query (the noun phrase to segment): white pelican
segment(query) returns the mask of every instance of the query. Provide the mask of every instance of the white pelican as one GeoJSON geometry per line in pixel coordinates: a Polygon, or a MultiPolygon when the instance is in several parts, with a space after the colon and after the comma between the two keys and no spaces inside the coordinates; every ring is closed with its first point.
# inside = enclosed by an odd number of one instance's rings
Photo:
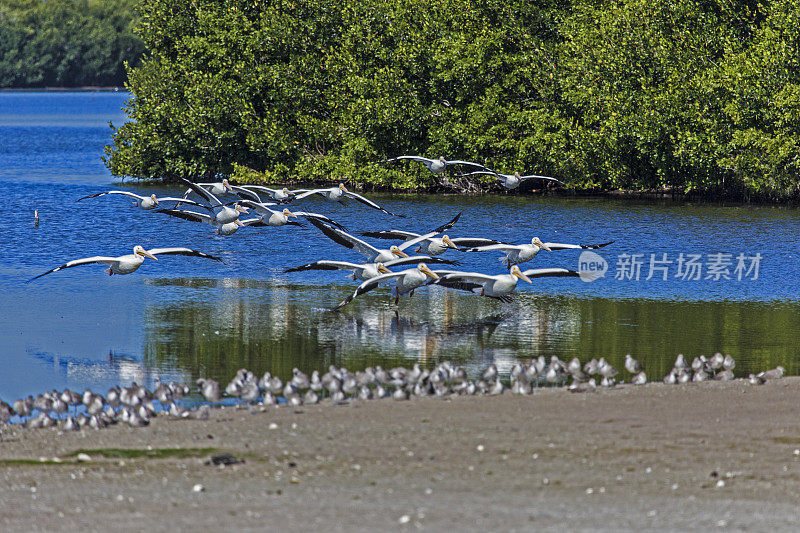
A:
{"type": "Polygon", "coordinates": [[[78,201],[110,194],[114,194],[127,196],[136,200],[135,205],[145,210],[152,210],[159,206],[160,202],[172,201],[205,207],[201,204],[194,201],[181,198],[164,197],[158,198],[154,193],[149,196],[141,196],[128,191],[111,190],[86,196],[78,199],[78,201]]]}
{"type": "Polygon", "coordinates": [[[364,282],[350,295],[341,302],[335,307],[330,310],[335,311],[344,306],[358,296],[371,290],[378,286],[381,282],[394,279],[396,280],[394,291],[395,293],[395,304],[399,303],[399,297],[404,294],[408,293],[412,296],[414,289],[439,279],[439,275],[433,271],[424,263],[419,263],[416,268],[412,268],[397,272],[381,274],[364,282]]]}
{"type": "Polygon", "coordinates": [[[327,200],[331,202],[342,202],[346,198],[351,198],[368,206],[394,216],[405,217],[405,215],[395,214],[381,207],[375,203],[362,196],[348,190],[341,182],[338,187],[334,187],[322,189],[302,190],[297,190],[294,199],[299,200],[315,194],[319,194],[327,200]]]}
{"type": "Polygon", "coordinates": [[[552,177],[536,175],[526,175],[522,176],[516,171],[512,174],[503,174],[492,171],[477,171],[467,174],[470,175],[490,175],[496,177],[503,186],[509,190],[516,189],[522,181],[530,179],[541,179],[555,182],[564,185],[564,183],[557,179],[552,177]]]}
{"type": "Polygon", "coordinates": [[[579,272],[561,268],[553,268],[531,269],[522,272],[517,265],[513,265],[508,274],[488,275],[475,272],[452,272],[439,271],[442,277],[434,283],[450,288],[464,290],[503,301],[510,301],[510,296],[520,279],[532,284],[531,278],[546,277],[579,277],[579,272]]]}
{"type": "Polygon", "coordinates": [[[615,241],[610,241],[602,244],[584,245],[580,245],[556,243],[544,243],[538,237],[534,237],[529,244],[512,245],[502,243],[475,247],[466,249],[467,252],[486,251],[491,251],[496,250],[505,253],[505,257],[499,259],[508,268],[512,265],[529,261],[535,258],[541,249],[552,251],[568,249],[597,249],[613,243],[615,241]]]}
{"type": "Polygon", "coordinates": [[[401,266],[409,264],[416,264],[422,262],[431,262],[449,264],[457,264],[457,262],[449,260],[421,255],[404,258],[399,258],[382,263],[371,263],[359,264],[341,261],[322,260],[287,269],[283,272],[287,273],[310,270],[348,270],[352,271],[351,279],[365,281],[378,276],[383,273],[392,273],[388,269],[392,267],[401,266]]]}
{"type": "MultiPolygon", "coordinates": [[[[214,214],[213,221],[219,224],[226,224],[231,223],[238,219],[241,213],[247,213],[248,209],[237,202],[233,208],[224,204],[212,193],[182,177],[182,181],[189,185],[190,189],[195,191],[199,195],[205,199],[209,204],[210,208],[214,214]]],[[[223,181],[227,184],[227,179],[223,181]]],[[[230,187],[229,183],[227,186],[230,187]]]]}
{"type": "Polygon", "coordinates": [[[158,260],[156,255],[179,255],[194,256],[219,261],[223,260],[219,257],[182,247],[162,248],[154,248],[146,251],[142,246],[138,245],[133,248],[133,253],[117,257],[113,257],[97,256],[73,260],[28,280],[29,282],[48,274],[64,269],[92,263],[101,263],[105,264],[109,267],[106,271],[109,275],[120,274],[118,275],[129,274],[137,270],[141,265],[146,257],[158,260]]]}
{"type": "Polygon", "coordinates": [[[345,227],[326,216],[316,213],[297,211],[292,212],[287,207],[280,211],[271,210],[268,206],[278,205],[274,203],[266,203],[247,200],[242,200],[240,204],[253,210],[264,217],[267,224],[271,226],[279,226],[292,223],[288,221],[288,217],[303,217],[307,219],[314,218],[345,231],[345,227]]]}
{"type": "Polygon", "coordinates": [[[378,249],[358,238],[337,228],[332,227],[318,220],[312,218],[307,220],[322,231],[325,235],[338,244],[357,251],[366,257],[367,262],[375,263],[380,262],[385,263],[399,257],[410,257],[403,250],[425,239],[436,234],[430,233],[415,239],[406,242],[399,246],[392,246],[388,249],[378,249]]]}
{"type": "Polygon", "coordinates": [[[423,163],[433,174],[439,174],[448,166],[457,165],[461,165],[477,167],[486,171],[491,171],[488,168],[480,164],[472,162],[460,160],[446,160],[442,155],[437,159],[429,159],[421,156],[403,155],[382,161],[385,163],[406,160],[410,160],[423,163]]]}
{"type": "Polygon", "coordinates": [[[248,225],[267,225],[260,223],[263,219],[259,218],[249,219],[244,221],[237,219],[231,222],[223,223],[216,222],[213,217],[209,215],[192,211],[179,210],[175,209],[160,209],[156,212],[169,215],[178,218],[195,222],[206,223],[216,228],[216,234],[225,236],[233,234],[241,227],[248,225]]]}

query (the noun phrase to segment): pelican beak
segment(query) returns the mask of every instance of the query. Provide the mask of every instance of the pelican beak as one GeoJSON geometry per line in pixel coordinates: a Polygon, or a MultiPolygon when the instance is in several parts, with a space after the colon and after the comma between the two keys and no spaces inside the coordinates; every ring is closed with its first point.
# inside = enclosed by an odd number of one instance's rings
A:
{"type": "Polygon", "coordinates": [[[392,271],[385,267],[382,263],[378,263],[377,268],[378,272],[385,274],[391,273],[392,271]]]}
{"type": "Polygon", "coordinates": [[[153,259],[157,261],[159,259],[158,258],[146,250],[144,250],[140,252],[140,255],[153,259]]]}
{"type": "Polygon", "coordinates": [[[547,251],[552,251],[550,247],[549,247],[538,238],[534,238],[534,240],[533,244],[534,244],[547,251]]]}
{"type": "Polygon", "coordinates": [[[525,281],[532,284],[532,280],[526,275],[521,271],[517,265],[514,265],[511,270],[510,273],[520,279],[525,281]]]}
{"type": "Polygon", "coordinates": [[[408,258],[409,257],[406,253],[395,246],[393,246],[391,250],[392,253],[397,256],[400,257],[408,258]]]}
{"type": "Polygon", "coordinates": [[[439,275],[432,271],[428,266],[424,264],[420,264],[419,269],[423,272],[430,277],[434,279],[439,279],[439,275]]]}
{"type": "Polygon", "coordinates": [[[286,207],[283,211],[284,216],[288,217],[292,217],[297,218],[297,215],[293,213],[287,208],[286,207]]]}
{"type": "Polygon", "coordinates": [[[449,247],[454,249],[458,249],[458,246],[446,235],[444,235],[442,239],[444,243],[448,245],[449,247]]]}

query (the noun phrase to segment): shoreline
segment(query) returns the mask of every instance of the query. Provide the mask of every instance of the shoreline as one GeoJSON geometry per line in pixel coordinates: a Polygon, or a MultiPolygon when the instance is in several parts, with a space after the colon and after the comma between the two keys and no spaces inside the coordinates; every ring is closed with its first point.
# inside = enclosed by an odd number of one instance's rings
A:
{"type": "Polygon", "coordinates": [[[325,405],[258,409],[214,409],[209,420],[180,420],[158,417],[146,428],[121,427],[66,433],[53,429],[5,428],[0,448],[6,493],[0,505],[0,523],[5,531],[52,529],[102,531],[112,524],[121,529],[182,530],[198,525],[230,529],[294,528],[342,531],[409,530],[563,530],[565,523],[573,530],[707,530],[712,529],[797,530],[796,501],[800,488],[800,377],[788,377],[756,387],[743,380],[666,385],[625,386],[576,395],[563,388],[538,388],[532,396],[424,398],[400,402],[389,399],[336,406],[325,405]],[[245,462],[228,466],[206,464],[212,455],[227,453],[245,462]],[[78,453],[88,454],[88,461],[78,461],[78,453]]]}

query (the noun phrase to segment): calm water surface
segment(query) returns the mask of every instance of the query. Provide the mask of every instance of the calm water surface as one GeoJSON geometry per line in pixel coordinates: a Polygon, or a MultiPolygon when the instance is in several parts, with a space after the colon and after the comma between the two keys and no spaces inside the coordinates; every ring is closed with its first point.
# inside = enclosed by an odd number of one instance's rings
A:
{"type": "MultiPolygon", "coordinates": [[[[125,93],[0,93],[0,192],[11,217],[2,238],[0,336],[4,366],[0,376],[0,397],[8,399],[53,388],[105,387],[115,383],[146,382],[159,378],[192,380],[201,374],[227,380],[241,367],[289,376],[294,365],[308,371],[338,363],[356,369],[369,365],[430,364],[449,358],[475,371],[493,361],[507,371],[514,361],[542,355],[586,359],[603,355],[619,365],[626,352],[640,357],[652,378],[664,375],[679,351],[691,356],[723,351],[737,358],[737,373],[744,374],[780,364],[798,374],[796,332],[800,326],[800,289],[797,285],[799,212],[794,209],[577,199],[544,199],[507,195],[477,197],[369,195],[392,211],[408,214],[404,220],[355,205],[341,207],[312,199],[302,208],[328,214],[355,232],[378,228],[424,231],[464,212],[451,236],[484,236],[519,242],[538,236],[547,242],[616,242],[597,253],[609,265],[605,277],[589,284],[576,279],[541,279],[521,288],[517,301],[507,304],[439,288],[422,289],[395,307],[386,290],[376,290],[336,313],[325,312],[352,291],[355,284],[340,272],[283,273],[284,268],[324,258],[360,261],[360,256],[325,239],[314,227],[246,228],[229,237],[215,237],[211,228],[132,208],[126,199],[106,197],[75,203],[75,199],[116,185],[99,158],[110,139],[109,121],[122,124],[125,93]],[[133,275],[108,277],[98,264],[58,272],[25,285],[27,279],[76,257],[127,254],[136,243],[147,247],[183,245],[225,257],[225,265],[194,258],[164,257],[157,263],[149,260],[133,275]],[[679,255],[696,254],[703,268],[698,281],[677,276],[679,255]],[[706,279],[715,258],[728,259],[727,278],[706,279]],[[759,253],[758,272],[735,272],[740,253],[747,268],[759,253]],[[638,280],[626,266],[631,258],[642,260],[638,280]],[[40,227],[33,228],[33,209],[40,210],[40,227]],[[649,281],[651,253],[656,264],[649,281]]],[[[501,273],[497,253],[448,254],[466,270],[501,273]]],[[[576,251],[542,252],[529,267],[557,266],[579,268],[576,251]]],[[[183,193],[176,189],[131,187],[135,192],[183,193]]]]}

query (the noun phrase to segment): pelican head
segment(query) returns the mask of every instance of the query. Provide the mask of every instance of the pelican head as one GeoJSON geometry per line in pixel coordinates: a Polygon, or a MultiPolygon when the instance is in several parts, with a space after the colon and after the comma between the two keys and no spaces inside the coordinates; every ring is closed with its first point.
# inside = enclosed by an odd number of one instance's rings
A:
{"type": "Polygon", "coordinates": [[[393,245],[389,250],[391,253],[399,257],[403,257],[407,258],[410,257],[397,246],[393,245]]]}
{"type": "Polygon", "coordinates": [[[156,194],[151,194],[150,198],[156,206],[157,204],[158,206],[159,202],[157,198],[156,194]]]}
{"type": "Polygon", "coordinates": [[[454,249],[458,249],[458,246],[451,240],[449,236],[445,235],[442,237],[442,241],[449,247],[454,249]]]}
{"type": "Polygon", "coordinates": [[[343,183],[340,183],[338,187],[340,188],[342,192],[348,192],[348,191],[343,183]]]}
{"type": "Polygon", "coordinates": [[[439,276],[434,272],[424,263],[419,263],[417,267],[419,271],[434,279],[439,279],[439,276]]]}
{"type": "Polygon", "coordinates": [[[236,211],[240,212],[241,213],[248,213],[249,211],[249,209],[245,206],[238,203],[235,206],[236,211]]]}
{"type": "Polygon", "coordinates": [[[519,172],[517,171],[515,171],[514,174],[513,174],[515,178],[520,179],[521,179],[521,176],[519,172]]]}
{"type": "Polygon", "coordinates": [[[297,218],[297,215],[291,212],[288,208],[284,208],[283,212],[282,212],[285,217],[292,217],[297,218]]]}
{"type": "Polygon", "coordinates": [[[222,179],[222,182],[223,188],[229,191],[232,191],[232,188],[228,180],[226,179],[222,179]]]}
{"type": "Polygon", "coordinates": [[[289,189],[285,187],[282,189],[282,193],[288,196],[294,195],[293,194],[289,189]]]}
{"type": "Polygon", "coordinates": [[[239,227],[245,227],[245,225],[238,219],[237,219],[233,222],[239,227]]]}
{"type": "Polygon", "coordinates": [[[529,283],[532,283],[531,279],[521,271],[521,270],[517,265],[513,265],[510,270],[510,274],[516,277],[529,283]]]}
{"type": "Polygon", "coordinates": [[[157,257],[152,254],[139,245],[138,245],[133,248],[134,254],[142,256],[151,258],[158,261],[157,257]]]}
{"type": "Polygon", "coordinates": [[[446,164],[446,158],[445,160],[444,156],[440,156],[438,159],[439,162],[443,164],[446,164]]]}
{"type": "Polygon", "coordinates": [[[377,263],[376,268],[379,273],[385,274],[392,273],[392,271],[387,268],[383,263],[377,263]]]}
{"type": "Polygon", "coordinates": [[[538,246],[540,248],[548,251],[552,251],[550,247],[549,247],[538,238],[539,237],[535,237],[531,240],[532,245],[538,246]]]}

